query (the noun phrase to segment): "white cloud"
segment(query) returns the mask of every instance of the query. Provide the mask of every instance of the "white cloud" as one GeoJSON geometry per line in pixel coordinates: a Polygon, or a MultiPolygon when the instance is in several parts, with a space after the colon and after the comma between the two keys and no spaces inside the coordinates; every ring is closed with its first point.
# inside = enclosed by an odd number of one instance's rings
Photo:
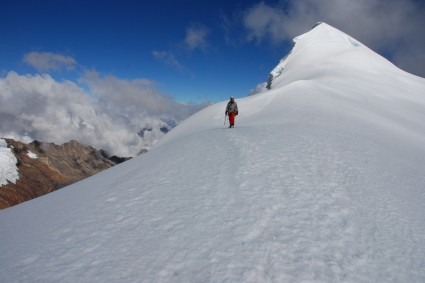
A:
{"type": "Polygon", "coordinates": [[[184,42],[185,42],[186,47],[190,50],[200,49],[205,51],[208,47],[207,37],[209,33],[209,30],[204,26],[199,24],[195,24],[186,29],[186,34],[184,42]]]}
{"type": "Polygon", "coordinates": [[[114,107],[110,110],[134,116],[136,115],[161,116],[174,116],[180,119],[187,114],[181,111],[182,105],[178,103],[170,96],[160,92],[156,88],[156,83],[150,80],[144,79],[139,79],[127,80],[118,78],[114,76],[108,76],[102,77],[96,72],[86,72],[84,77],[79,80],[90,88],[92,94],[99,98],[98,102],[108,107],[114,107]]]}
{"type": "Polygon", "coordinates": [[[184,70],[186,69],[183,64],[180,63],[177,59],[173,53],[165,51],[153,51],[152,54],[154,57],[155,58],[162,62],[166,63],[164,64],[170,65],[178,69],[179,70],[184,70]]]}
{"type": "Polygon", "coordinates": [[[276,8],[271,7],[263,2],[261,2],[248,10],[243,20],[244,25],[249,32],[248,35],[248,41],[254,41],[260,42],[265,39],[270,39],[275,42],[279,42],[284,40],[288,38],[289,34],[287,27],[284,23],[285,15],[284,11],[276,8]]]}
{"type": "Polygon", "coordinates": [[[55,53],[47,52],[30,52],[24,55],[23,62],[31,66],[40,72],[56,71],[65,70],[74,70],[77,63],[75,59],[71,57],[55,53]]]}
{"type": "Polygon", "coordinates": [[[185,105],[177,103],[170,97],[159,92],[155,87],[155,83],[146,79],[125,80],[112,76],[102,77],[95,72],[89,72],[80,80],[79,85],[69,81],[58,82],[48,75],[20,75],[15,72],[9,72],[4,78],[0,78],[0,136],[13,138],[25,141],[36,139],[49,142],[62,143],[74,139],[99,149],[106,149],[109,153],[124,156],[134,156],[144,147],[151,145],[153,141],[163,135],[160,128],[166,126],[167,121],[178,121],[200,109],[201,105],[185,105]],[[143,137],[137,134],[144,128],[151,129],[150,134],[143,137]],[[88,85],[89,93],[82,88],[82,84],[88,85]]]}
{"type": "Polygon", "coordinates": [[[423,52],[425,48],[425,37],[423,28],[425,24],[425,6],[421,1],[407,0],[326,0],[319,1],[312,0],[286,1],[287,7],[284,9],[279,6],[273,6],[262,2],[253,6],[244,13],[243,22],[247,32],[247,40],[259,42],[270,41],[274,43],[281,43],[309,30],[313,24],[319,21],[324,21],[340,29],[356,38],[374,50],[390,57],[396,65],[412,73],[425,77],[425,56],[423,52]]]}

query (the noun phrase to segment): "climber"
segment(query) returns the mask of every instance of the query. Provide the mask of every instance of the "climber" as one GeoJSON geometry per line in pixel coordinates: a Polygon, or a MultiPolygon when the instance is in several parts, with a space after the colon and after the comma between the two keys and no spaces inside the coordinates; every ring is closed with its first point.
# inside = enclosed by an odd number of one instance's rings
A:
{"type": "Polygon", "coordinates": [[[235,116],[238,115],[238,108],[237,104],[234,100],[234,98],[235,97],[231,96],[226,108],[225,115],[228,115],[229,117],[229,124],[230,122],[229,128],[235,127],[234,126],[235,122],[235,116]]]}

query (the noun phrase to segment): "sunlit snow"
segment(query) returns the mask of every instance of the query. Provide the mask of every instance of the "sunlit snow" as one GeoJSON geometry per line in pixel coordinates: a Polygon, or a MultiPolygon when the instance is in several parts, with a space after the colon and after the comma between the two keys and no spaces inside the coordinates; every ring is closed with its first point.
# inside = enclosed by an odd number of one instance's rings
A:
{"type": "Polygon", "coordinates": [[[30,151],[29,150],[27,154],[30,158],[35,159],[39,158],[38,157],[37,154],[30,151]]]}
{"type": "Polygon", "coordinates": [[[272,81],[271,90],[249,97],[236,99],[239,109],[235,128],[229,129],[223,125],[226,101],[212,105],[193,115],[162,138],[149,152],[61,190],[0,212],[0,278],[5,282],[425,282],[425,80],[402,71],[354,39],[326,24],[321,24],[302,36],[297,37],[294,49],[281,63],[284,67],[280,75],[272,81]]]}
{"type": "Polygon", "coordinates": [[[0,139],[0,187],[8,183],[8,181],[14,184],[19,177],[17,166],[17,160],[15,156],[13,154],[10,148],[7,147],[7,143],[4,139],[0,139]]]}

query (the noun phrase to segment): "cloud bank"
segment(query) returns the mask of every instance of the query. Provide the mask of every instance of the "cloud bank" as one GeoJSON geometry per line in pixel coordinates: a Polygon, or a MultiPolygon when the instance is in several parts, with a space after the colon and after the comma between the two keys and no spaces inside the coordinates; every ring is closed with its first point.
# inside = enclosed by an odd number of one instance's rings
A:
{"type": "Polygon", "coordinates": [[[63,143],[73,139],[119,156],[136,156],[143,148],[147,148],[157,139],[178,122],[200,109],[202,105],[182,104],[178,103],[169,96],[161,93],[155,88],[155,83],[145,79],[125,80],[112,76],[103,77],[94,71],[88,72],[81,78],[78,84],[70,81],[59,82],[54,80],[50,75],[20,75],[12,71],[0,80],[0,136],[29,142],[35,139],[48,142],[63,143]]]}
{"type": "Polygon", "coordinates": [[[242,17],[243,24],[247,32],[247,40],[259,43],[267,41],[277,44],[292,40],[292,38],[309,30],[313,24],[319,21],[323,21],[338,28],[356,38],[377,52],[383,54],[402,69],[425,78],[425,32],[423,28],[425,24],[425,5],[423,1],[407,0],[323,0],[319,1],[313,0],[291,0],[272,5],[262,2],[255,5],[246,10],[242,17]]]}

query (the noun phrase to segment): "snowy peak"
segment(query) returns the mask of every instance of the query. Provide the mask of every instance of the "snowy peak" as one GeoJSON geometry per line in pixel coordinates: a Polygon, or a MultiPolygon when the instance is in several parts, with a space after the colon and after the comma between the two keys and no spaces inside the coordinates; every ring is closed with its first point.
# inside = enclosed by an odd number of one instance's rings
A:
{"type": "MultiPolygon", "coordinates": [[[[256,95],[236,100],[239,107],[238,126],[245,126],[275,124],[283,124],[304,121],[310,123],[323,116],[323,122],[332,116],[331,122],[335,117],[359,119],[396,132],[401,128],[414,134],[422,129],[418,117],[422,116],[420,108],[425,106],[425,79],[407,73],[399,69],[387,60],[347,34],[325,23],[320,23],[308,32],[296,37],[294,47],[272,71],[271,88],[256,95]],[[410,126],[400,125],[400,115],[404,121],[409,121],[410,126]],[[418,105],[412,112],[410,103],[418,105]],[[318,113],[326,113],[325,117],[318,113]],[[294,112],[294,107],[300,110],[294,112]]],[[[159,141],[156,147],[174,140],[187,137],[188,133],[195,135],[200,132],[213,129],[225,123],[224,111],[227,101],[208,107],[193,115],[159,141]]]]}
{"type": "Polygon", "coordinates": [[[393,68],[397,69],[393,64],[358,41],[345,33],[325,23],[318,23],[308,32],[294,38],[294,48],[279,63],[270,73],[268,84],[268,89],[274,88],[279,85],[286,84],[299,80],[311,79],[323,76],[324,69],[329,70],[328,66],[332,64],[336,74],[344,74],[341,69],[355,68],[357,72],[360,72],[372,69],[393,68]],[[284,73],[286,74],[278,79],[284,73]]]}
{"type": "Polygon", "coordinates": [[[294,42],[300,44],[301,46],[306,44],[325,43],[338,43],[350,45],[357,47],[361,46],[362,44],[358,42],[343,32],[327,24],[322,22],[317,24],[308,32],[304,34],[298,36],[294,38],[294,42]]]}

